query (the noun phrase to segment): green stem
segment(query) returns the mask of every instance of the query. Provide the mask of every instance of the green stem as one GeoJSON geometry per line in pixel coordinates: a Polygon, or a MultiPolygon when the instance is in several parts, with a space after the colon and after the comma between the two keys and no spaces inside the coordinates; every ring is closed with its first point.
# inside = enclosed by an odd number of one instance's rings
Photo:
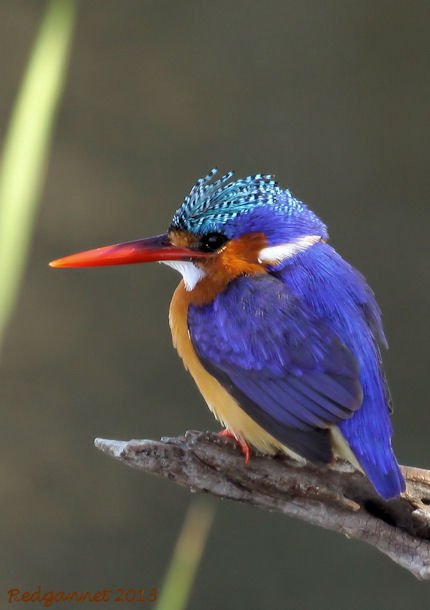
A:
{"type": "Polygon", "coordinates": [[[187,513],[173,553],[172,559],[165,578],[157,606],[157,610],[185,610],[196,573],[205,547],[206,542],[215,514],[215,507],[207,501],[196,501],[192,503],[187,513]]]}
{"type": "Polygon", "coordinates": [[[76,7],[74,0],[51,0],[48,5],[15,103],[6,136],[0,166],[0,347],[18,295],[28,254],[37,207],[44,181],[58,103],[63,90],[75,19],[76,7]]]}

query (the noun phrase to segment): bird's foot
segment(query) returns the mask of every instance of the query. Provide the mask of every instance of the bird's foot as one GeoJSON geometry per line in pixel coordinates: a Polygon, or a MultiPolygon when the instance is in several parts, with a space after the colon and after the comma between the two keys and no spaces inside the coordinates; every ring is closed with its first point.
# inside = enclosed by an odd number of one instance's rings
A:
{"type": "Polygon", "coordinates": [[[249,463],[251,454],[249,445],[244,441],[240,439],[236,438],[236,436],[227,428],[218,433],[218,436],[225,438],[230,438],[236,441],[244,457],[245,462],[246,466],[249,463]]]}

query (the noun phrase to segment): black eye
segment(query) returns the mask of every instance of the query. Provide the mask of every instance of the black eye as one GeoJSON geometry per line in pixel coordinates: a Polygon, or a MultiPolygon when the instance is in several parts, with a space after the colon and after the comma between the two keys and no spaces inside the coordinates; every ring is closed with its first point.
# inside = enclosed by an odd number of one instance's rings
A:
{"type": "Polygon", "coordinates": [[[214,252],[221,248],[228,240],[225,236],[219,233],[211,233],[202,237],[199,244],[199,249],[206,252],[214,252]]]}

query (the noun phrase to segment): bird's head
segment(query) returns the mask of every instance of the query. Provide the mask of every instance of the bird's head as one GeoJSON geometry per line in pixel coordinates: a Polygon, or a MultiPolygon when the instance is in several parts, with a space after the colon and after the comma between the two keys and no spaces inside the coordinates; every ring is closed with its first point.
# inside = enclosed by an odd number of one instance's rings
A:
{"type": "Polygon", "coordinates": [[[282,190],[271,175],[257,175],[235,180],[231,171],[215,181],[216,170],[212,170],[207,176],[200,178],[173,217],[167,233],[154,237],[104,247],[68,256],[49,263],[54,267],[82,267],[112,265],[159,261],[177,269],[182,273],[187,290],[192,290],[204,279],[216,284],[220,288],[239,275],[265,272],[269,268],[280,267],[314,244],[328,238],[326,227],[315,214],[287,190],[282,190]]]}

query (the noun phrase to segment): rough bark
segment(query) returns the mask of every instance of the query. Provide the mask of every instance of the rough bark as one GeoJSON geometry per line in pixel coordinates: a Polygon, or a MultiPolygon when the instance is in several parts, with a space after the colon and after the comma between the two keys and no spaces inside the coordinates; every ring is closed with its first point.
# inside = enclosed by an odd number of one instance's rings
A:
{"type": "Polygon", "coordinates": [[[375,492],[365,477],[343,461],[328,467],[317,467],[308,463],[302,464],[281,456],[270,457],[254,454],[247,466],[234,441],[209,433],[189,431],[184,436],[154,440],[138,440],[124,441],[96,439],[95,443],[97,448],[128,465],[143,471],[169,479],[193,491],[200,491],[250,504],[271,511],[277,511],[363,541],[376,547],[419,579],[430,579],[430,471],[402,466],[407,485],[406,493],[400,498],[384,502],[375,492]]]}

